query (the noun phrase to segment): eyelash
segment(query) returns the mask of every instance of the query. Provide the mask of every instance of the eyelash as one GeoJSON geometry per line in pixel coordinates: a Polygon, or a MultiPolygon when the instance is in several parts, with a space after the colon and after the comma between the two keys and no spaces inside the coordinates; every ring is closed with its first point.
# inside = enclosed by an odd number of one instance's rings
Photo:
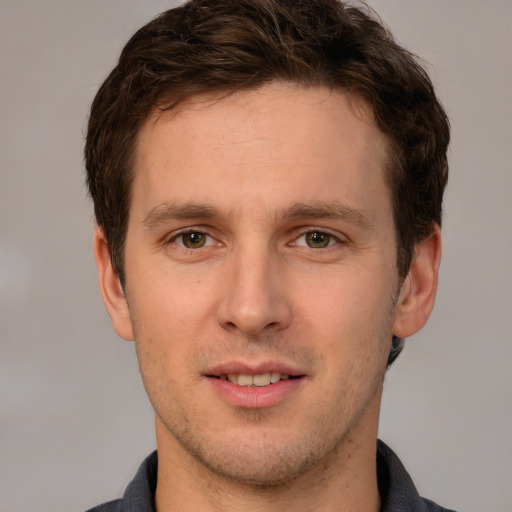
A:
{"type": "MultiPolygon", "coordinates": [[[[334,245],[346,243],[343,240],[331,233],[320,229],[309,229],[303,232],[287,245],[291,247],[297,246],[315,250],[326,249],[334,245]],[[325,246],[312,247],[308,242],[306,238],[308,235],[312,236],[319,235],[322,237],[327,238],[327,242],[325,246]],[[296,243],[303,238],[305,239],[304,243],[296,243]]],[[[193,251],[211,246],[215,239],[205,231],[200,229],[188,229],[175,234],[165,243],[168,244],[174,244],[184,250],[189,250],[193,251]],[[205,238],[204,243],[195,247],[187,247],[183,239],[185,236],[195,234],[205,238]],[[181,238],[181,243],[176,242],[181,238]]],[[[320,245],[323,241],[323,240],[317,241],[320,245]]]]}
{"type": "Polygon", "coordinates": [[[211,246],[211,241],[215,239],[206,232],[202,230],[198,229],[188,229],[175,234],[166,242],[167,245],[171,244],[175,244],[179,247],[184,250],[195,250],[206,247],[211,246]],[[197,247],[187,247],[183,241],[183,237],[187,235],[191,235],[193,234],[200,235],[206,238],[205,243],[197,247]],[[181,243],[176,242],[181,238],[181,243]]]}
{"type": "Polygon", "coordinates": [[[327,231],[319,229],[309,229],[302,233],[297,237],[288,245],[295,246],[304,247],[315,250],[326,249],[335,245],[339,244],[343,242],[339,237],[327,231]],[[327,238],[327,245],[324,246],[314,247],[308,244],[307,239],[308,235],[314,236],[315,235],[320,235],[327,238]],[[304,238],[305,240],[304,244],[298,244],[297,241],[304,238]]]}

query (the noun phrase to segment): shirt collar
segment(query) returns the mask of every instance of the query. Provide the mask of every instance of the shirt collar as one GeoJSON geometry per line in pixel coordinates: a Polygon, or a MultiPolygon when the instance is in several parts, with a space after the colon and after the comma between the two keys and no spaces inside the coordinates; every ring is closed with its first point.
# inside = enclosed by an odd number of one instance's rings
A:
{"type": "MultiPolygon", "coordinates": [[[[381,512],[403,512],[410,511],[427,512],[429,508],[425,502],[419,495],[410,476],[396,455],[386,444],[379,440],[377,444],[377,473],[379,489],[382,503],[381,512]]],[[[134,478],[125,491],[122,502],[122,512],[155,512],[154,501],[157,479],[158,458],[156,450],[143,461],[134,478]]]]}

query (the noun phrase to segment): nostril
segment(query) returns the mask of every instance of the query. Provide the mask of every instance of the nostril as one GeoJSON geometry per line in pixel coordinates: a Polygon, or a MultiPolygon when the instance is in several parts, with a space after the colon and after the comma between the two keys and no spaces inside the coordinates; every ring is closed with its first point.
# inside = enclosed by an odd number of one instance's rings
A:
{"type": "Polygon", "coordinates": [[[287,302],[281,297],[276,297],[269,293],[265,295],[261,293],[245,294],[238,293],[229,293],[219,301],[217,313],[216,314],[219,325],[224,329],[233,333],[238,332],[251,336],[261,335],[272,330],[279,330],[288,326],[291,319],[291,310],[287,302]]]}

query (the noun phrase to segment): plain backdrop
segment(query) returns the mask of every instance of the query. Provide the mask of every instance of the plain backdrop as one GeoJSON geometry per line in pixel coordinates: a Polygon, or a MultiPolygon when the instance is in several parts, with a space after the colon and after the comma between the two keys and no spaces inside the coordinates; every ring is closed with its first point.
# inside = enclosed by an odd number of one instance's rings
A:
{"type": "MultiPolygon", "coordinates": [[[[105,500],[119,497],[145,455],[154,448],[153,415],[140,382],[133,345],[116,339],[98,294],[91,245],[94,221],[84,185],[82,147],[89,105],[98,86],[112,68],[123,44],[137,28],[173,3],[160,0],[0,0],[0,432],[0,512],[80,511],[105,500]]],[[[453,124],[453,140],[450,151],[451,175],[446,197],[444,253],[437,304],[427,328],[407,341],[406,349],[386,378],[380,436],[395,449],[412,475],[421,493],[445,505],[468,512],[512,511],[512,270],[512,175],[511,170],[512,120],[512,2],[508,0],[375,0],[370,2],[392,29],[399,42],[424,58],[453,124]]]]}

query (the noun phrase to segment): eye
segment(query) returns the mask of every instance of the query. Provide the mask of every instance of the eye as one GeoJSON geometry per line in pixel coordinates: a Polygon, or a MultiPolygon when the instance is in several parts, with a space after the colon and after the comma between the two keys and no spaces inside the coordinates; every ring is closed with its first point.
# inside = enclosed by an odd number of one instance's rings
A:
{"type": "Polygon", "coordinates": [[[311,231],[302,235],[296,240],[295,244],[299,246],[306,246],[310,248],[317,249],[322,249],[338,243],[338,240],[331,234],[319,231],[311,231]]]}
{"type": "Polygon", "coordinates": [[[210,236],[205,233],[198,231],[189,231],[178,234],[172,241],[178,245],[188,249],[198,249],[212,244],[213,240],[210,236]]]}

